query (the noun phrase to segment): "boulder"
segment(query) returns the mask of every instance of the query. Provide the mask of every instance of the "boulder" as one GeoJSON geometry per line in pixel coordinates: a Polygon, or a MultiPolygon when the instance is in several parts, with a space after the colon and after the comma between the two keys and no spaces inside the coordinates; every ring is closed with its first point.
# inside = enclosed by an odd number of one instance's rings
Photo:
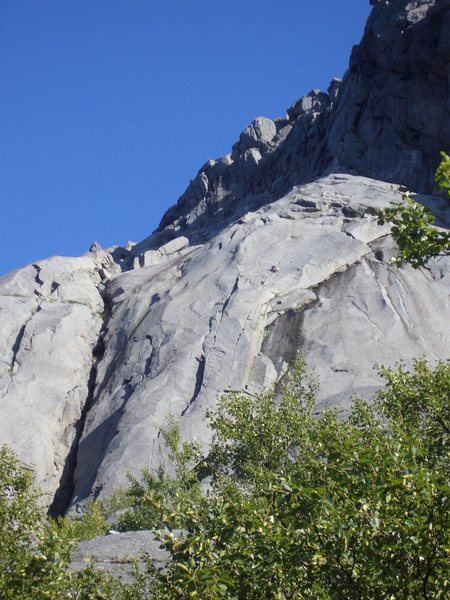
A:
{"type": "Polygon", "coordinates": [[[114,533],[81,542],[73,553],[71,559],[71,567],[74,571],[78,571],[90,565],[111,575],[123,583],[132,583],[134,568],[144,569],[146,557],[150,557],[157,566],[165,567],[169,559],[168,553],[159,547],[159,543],[150,531],[136,531],[123,533],[114,533]]]}

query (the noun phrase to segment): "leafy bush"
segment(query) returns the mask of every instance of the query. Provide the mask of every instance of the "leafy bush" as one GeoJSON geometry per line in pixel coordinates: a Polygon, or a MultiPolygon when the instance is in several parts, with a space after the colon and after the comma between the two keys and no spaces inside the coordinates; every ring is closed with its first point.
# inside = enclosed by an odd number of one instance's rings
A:
{"type": "Polygon", "coordinates": [[[450,156],[445,153],[446,152],[441,152],[441,162],[437,169],[435,178],[439,188],[447,193],[447,194],[450,199],[450,156]]]}
{"type": "Polygon", "coordinates": [[[31,471],[21,464],[12,452],[3,446],[0,450],[0,599],[5,600],[107,600],[138,600],[143,597],[138,588],[123,586],[106,576],[89,567],[78,573],[70,572],[70,552],[72,548],[72,541],[93,532],[98,524],[98,508],[94,503],[88,513],[86,522],[78,521],[62,520],[62,527],[44,516],[37,503],[37,492],[32,490],[33,476],[31,471]]]}
{"type": "Polygon", "coordinates": [[[108,524],[102,512],[102,504],[98,501],[94,501],[87,504],[84,514],[82,518],[68,517],[61,517],[57,518],[56,523],[57,530],[60,536],[65,539],[75,541],[81,541],[104,535],[108,532],[109,528],[108,524]]]}
{"type": "Polygon", "coordinates": [[[173,421],[164,434],[174,468],[134,479],[127,493],[131,509],[121,517],[122,528],[152,528],[173,560],[162,570],[149,561],[146,575],[137,575],[133,586],[124,586],[90,567],[79,573],[69,571],[71,541],[102,530],[104,523],[98,502],[91,505],[85,522],[50,521],[38,510],[31,474],[6,447],[0,450],[0,598],[7,600],[55,599],[140,600],[144,598],[258,599],[263,598],[378,600],[398,598],[444,599],[450,597],[450,439],[450,364],[439,362],[433,369],[419,359],[410,371],[402,364],[396,369],[379,369],[387,384],[371,404],[358,399],[346,418],[331,410],[315,414],[317,384],[299,359],[283,389],[253,396],[234,393],[221,398],[217,410],[207,416],[214,435],[210,451],[205,455],[199,446],[184,441],[173,421]]]}
{"type": "MultiPolygon", "coordinates": [[[[431,258],[450,254],[450,233],[435,228],[435,218],[429,209],[412,200],[406,193],[402,202],[393,202],[390,208],[382,209],[378,214],[378,222],[381,226],[387,222],[392,222],[393,226],[391,231],[398,245],[399,251],[398,255],[392,262],[398,265],[404,262],[408,262],[415,268],[422,266],[431,258]]],[[[450,199],[450,157],[442,152],[442,160],[436,172],[436,181],[441,190],[445,191],[450,199]]]]}
{"type": "Polygon", "coordinates": [[[123,522],[154,528],[173,560],[162,572],[149,564],[149,576],[155,598],[240,598],[245,599],[276,598],[329,599],[448,598],[450,594],[449,461],[450,403],[450,365],[441,363],[431,370],[425,362],[417,360],[411,373],[402,365],[396,370],[380,369],[387,385],[372,404],[358,399],[346,420],[330,409],[317,416],[314,412],[316,383],[306,374],[302,361],[298,361],[292,378],[279,394],[266,392],[254,397],[242,393],[222,397],[217,411],[208,416],[214,435],[211,451],[204,457],[198,447],[183,442],[173,423],[166,434],[174,465],[175,476],[160,470],[154,477],[147,473],[141,481],[134,480],[129,492],[134,507],[123,522]]]}

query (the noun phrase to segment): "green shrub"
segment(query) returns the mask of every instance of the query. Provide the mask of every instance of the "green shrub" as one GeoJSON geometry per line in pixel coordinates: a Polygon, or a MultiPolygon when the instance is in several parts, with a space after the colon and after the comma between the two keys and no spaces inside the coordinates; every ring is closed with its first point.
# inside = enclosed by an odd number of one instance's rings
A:
{"type": "MultiPolygon", "coordinates": [[[[431,211],[410,198],[408,194],[404,194],[402,202],[393,202],[391,207],[378,211],[378,223],[382,225],[390,221],[393,225],[391,231],[398,245],[399,251],[398,256],[392,260],[393,264],[399,265],[405,262],[409,263],[415,268],[422,266],[431,258],[450,254],[450,233],[435,228],[435,218],[431,211]]],[[[450,157],[442,151],[442,160],[436,172],[436,181],[439,188],[447,193],[450,199],[450,157]]]]}
{"type": "Polygon", "coordinates": [[[24,466],[8,448],[2,447],[0,451],[0,599],[5,600],[138,600],[144,597],[139,588],[135,586],[124,586],[90,567],[78,573],[70,571],[70,553],[74,541],[98,530],[98,526],[101,521],[96,503],[91,505],[85,521],[78,521],[63,519],[59,525],[44,515],[37,505],[37,492],[32,490],[33,473],[24,466]]]}
{"type": "Polygon", "coordinates": [[[214,436],[207,455],[196,445],[183,440],[174,421],[164,434],[174,468],[134,479],[127,493],[131,508],[122,518],[122,527],[152,528],[172,557],[165,569],[158,569],[149,558],[146,574],[138,574],[132,586],[124,586],[90,567],[77,574],[69,570],[72,541],[104,529],[99,503],[90,504],[85,523],[70,520],[50,521],[38,510],[30,473],[7,448],[0,449],[0,598],[7,600],[44,599],[93,600],[126,600],[191,598],[208,599],[348,599],[381,600],[405,598],[429,600],[450,598],[450,401],[450,364],[439,362],[433,369],[421,360],[416,361],[413,368],[379,369],[387,385],[371,403],[357,399],[347,417],[330,410],[315,414],[317,384],[299,359],[282,390],[264,392],[254,397],[244,393],[224,396],[208,418],[214,436]]]}
{"type": "Polygon", "coordinates": [[[176,476],[160,471],[157,477],[134,481],[129,493],[134,502],[131,519],[142,527],[153,527],[172,557],[172,563],[163,572],[149,565],[149,576],[155,598],[231,598],[254,599],[266,598],[339,599],[448,598],[450,594],[450,489],[449,484],[450,366],[441,362],[432,370],[424,361],[417,361],[412,372],[401,366],[396,370],[380,370],[388,385],[371,404],[358,399],[348,418],[342,419],[335,411],[314,412],[315,383],[305,374],[304,365],[298,362],[292,378],[279,397],[273,392],[262,393],[255,398],[245,394],[226,395],[208,419],[215,436],[208,456],[183,442],[171,425],[169,438],[176,476]],[[207,474],[209,483],[203,490],[200,481],[207,474]]]}
{"type": "Polygon", "coordinates": [[[56,526],[60,536],[65,539],[76,541],[81,541],[104,535],[108,532],[109,528],[108,524],[102,512],[102,505],[98,500],[90,502],[86,505],[85,511],[83,517],[59,517],[56,521],[56,526]]]}
{"type": "Polygon", "coordinates": [[[446,192],[450,199],[450,156],[445,153],[446,152],[441,152],[441,162],[437,169],[435,178],[438,186],[442,191],[446,192]]]}

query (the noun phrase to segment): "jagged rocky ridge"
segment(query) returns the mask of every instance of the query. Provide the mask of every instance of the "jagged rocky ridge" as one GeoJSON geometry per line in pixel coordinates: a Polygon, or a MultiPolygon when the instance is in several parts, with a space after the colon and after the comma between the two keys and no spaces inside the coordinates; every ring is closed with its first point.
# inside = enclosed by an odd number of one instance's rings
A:
{"type": "MultiPolygon", "coordinates": [[[[9,443],[36,472],[45,504],[58,513],[91,497],[106,495],[126,482],[126,472],[155,466],[166,457],[158,433],[170,413],[179,420],[184,435],[208,443],[203,414],[226,389],[252,391],[278,381],[299,347],[321,380],[321,401],[344,407],[354,392],[370,396],[380,384],[372,365],[423,355],[433,360],[450,356],[449,301],[449,259],[435,261],[428,269],[392,268],[388,264],[394,250],[388,228],[377,226],[375,211],[397,197],[403,186],[426,195],[433,191],[433,173],[441,150],[450,147],[450,0],[376,1],[361,43],[353,50],[349,69],[342,81],[334,80],[326,94],[315,90],[292,105],[284,119],[257,119],[243,131],[229,156],[205,164],[178,202],[164,216],[157,231],[138,245],[102,251],[97,247],[81,258],[52,258],[0,278],[0,443],[9,443]]],[[[437,197],[417,196],[432,207],[443,226],[450,226],[448,204],[437,197]]]]}

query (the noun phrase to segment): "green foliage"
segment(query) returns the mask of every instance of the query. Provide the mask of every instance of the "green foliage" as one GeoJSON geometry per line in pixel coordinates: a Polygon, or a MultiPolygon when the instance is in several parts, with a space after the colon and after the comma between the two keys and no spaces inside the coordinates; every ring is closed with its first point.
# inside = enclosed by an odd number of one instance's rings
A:
{"type": "Polygon", "coordinates": [[[23,466],[9,449],[3,446],[0,450],[0,599],[5,600],[108,600],[139,600],[144,597],[137,586],[124,586],[90,567],[78,573],[69,570],[70,554],[74,539],[80,539],[96,530],[100,521],[98,507],[94,503],[89,509],[86,523],[62,520],[62,526],[46,518],[37,505],[37,493],[32,490],[33,476],[30,470],[23,466]]]}
{"type": "Polygon", "coordinates": [[[440,362],[433,371],[424,361],[417,361],[412,372],[401,366],[396,370],[380,369],[388,385],[372,404],[356,400],[348,419],[328,410],[318,416],[314,412],[316,383],[305,374],[304,365],[298,361],[292,378],[279,395],[269,391],[256,397],[235,393],[221,399],[217,411],[208,416],[214,435],[210,453],[202,459],[199,449],[182,441],[172,423],[165,438],[170,443],[175,475],[166,474],[162,468],[154,478],[147,476],[140,482],[134,480],[129,493],[133,502],[132,519],[142,527],[154,528],[173,559],[168,568],[160,572],[149,564],[149,577],[155,598],[248,599],[273,598],[329,599],[448,598],[450,594],[449,461],[450,405],[450,366],[440,362]],[[206,485],[198,482],[207,473],[206,485]]]}
{"type": "Polygon", "coordinates": [[[441,190],[446,192],[450,199],[450,156],[445,153],[446,152],[441,152],[441,162],[436,172],[435,176],[436,182],[441,190]]]}
{"type": "Polygon", "coordinates": [[[170,418],[166,430],[161,433],[169,451],[169,459],[173,466],[173,472],[171,476],[166,473],[162,466],[155,474],[144,470],[140,480],[130,476],[130,487],[127,491],[128,503],[133,509],[128,511],[119,519],[119,530],[157,529],[166,523],[166,511],[172,510],[171,524],[175,527],[185,523],[182,519],[177,523],[176,511],[180,505],[189,506],[193,510],[201,511],[202,497],[199,479],[195,467],[203,459],[198,445],[185,442],[181,438],[179,430],[174,421],[170,418]]]}
{"type": "Polygon", "coordinates": [[[403,195],[403,202],[392,203],[391,207],[381,210],[378,215],[378,222],[381,226],[387,222],[394,223],[391,231],[398,245],[399,253],[391,262],[398,265],[408,261],[414,268],[422,267],[431,257],[443,256],[450,253],[450,233],[434,228],[435,218],[429,209],[412,200],[408,195],[403,195]]]}
{"type": "Polygon", "coordinates": [[[106,518],[110,517],[115,516],[120,512],[131,507],[131,504],[126,487],[120,487],[115,489],[111,495],[107,498],[102,499],[101,504],[101,514],[106,518]]]}
{"type": "Polygon", "coordinates": [[[87,504],[83,518],[65,517],[61,517],[57,519],[56,524],[59,534],[62,538],[75,541],[81,541],[104,535],[108,532],[109,527],[102,512],[102,507],[100,501],[94,501],[87,504]]]}
{"type": "MultiPolygon", "coordinates": [[[[408,262],[415,268],[422,266],[431,258],[450,254],[450,233],[435,228],[435,219],[431,211],[420,204],[415,202],[405,193],[402,202],[393,202],[389,208],[378,211],[378,222],[381,226],[387,222],[393,222],[392,233],[398,245],[399,251],[398,255],[392,262],[398,265],[404,262],[408,262]]],[[[450,157],[443,152],[441,162],[436,172],[436,181],[441,190],[445,191],[450,199],[450,157]]]]}
{"type": "Polygon", "coordinates": [[[379,369],[387,384],[372,404],[358,399],[345,419],[333,410],[315,414],[317,384],[298,359],[284,388],[256,395],[232,394],[223,397],[208,419],[213,432],[212,446],[206,456],[197,445],[185,442],[173,420],[163,435],[172,461],[170,469],[160,468],[157,473],[144,473],[142,479],[132,479],[125,502],[132,506],[121,518],[122,528],[152,528],[173,559],[165,569],[157,569],[149,559],[147,574],[136,573],[135,583],[127,587],[89,567],[78,574],[69,570],[72,541],[104,533],[105,523],[99,503],[91,503],[83,520],[61,519],[57,522],[46,519],[38,508],[36,493],[32,491],[32,475],[7,448],[0,449],[0,598],[7,600],[44,599],[140,600],[144,598],[255,599],[265,598],[284,599],[444,599],[450,597],[450,391],[450,364],[440,362],[432,369],[423,361],[416,361],[413,368],[379,369]]]}

